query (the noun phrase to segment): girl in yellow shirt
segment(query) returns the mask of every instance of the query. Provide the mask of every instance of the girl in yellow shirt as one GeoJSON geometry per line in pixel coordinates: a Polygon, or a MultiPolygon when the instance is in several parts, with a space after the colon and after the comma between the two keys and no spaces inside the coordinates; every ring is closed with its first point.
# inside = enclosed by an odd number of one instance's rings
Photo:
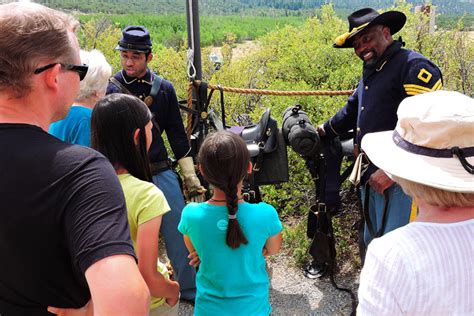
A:
{"type": "Polygon", "coordinates": [[[179,302],[179,284],[169,278],[168,272],[164,264],[158,260],[158,241],[162,215],[171,210],[162,192],[151,181],[151,174],[148,153],[152,140],[152,115],[147,106],[140,100],[133,96],[121,94],[111,94],[99,101],[93,110],[91,123],[92,147],[106,156],[114,167],[118,176],[124,192],[126,203],[131,237],[138,260],[138,267],[149,288],[152,297],[150,315],[177,315],[179,302]]]}

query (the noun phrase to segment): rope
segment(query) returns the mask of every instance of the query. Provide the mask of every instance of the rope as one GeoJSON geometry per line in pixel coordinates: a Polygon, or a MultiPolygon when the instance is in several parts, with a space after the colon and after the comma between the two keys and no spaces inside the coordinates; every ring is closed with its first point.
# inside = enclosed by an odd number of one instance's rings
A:
{"type": "MultiPolygon", "coordinates": [[[[187,92],[188,96],[187,101],[187,105],[189,109],[192,109],[193,82],[196,76],[196,69],[193,62],[194,60],[194,28],[193,13],[193,9],[192,0],[188,0],[188,9],[190,33],[191,44],[187,52],[187,74],[190,81],[188,87],[187,92]]],[[[192,116],[189,111],[187,115],[187,120],[186,133],[188,137],[189,142],[192,131],[192,116]]]]}
{"type": "Polygon", "coordinates": [[[187,61],[188,67],[187,72],[188,78],[193,81],[196,75],[196,69],[193,63],[194,59],[194,53],[195,45],[194,40],[193,13],[193,9],[192,0],[188,0],[188,4],[190,24],[190,29],[191,47],[188,48],[187,57],[187,61]]]}
{"type": "MultiPolygon", "coordinates": [[[[244,94],[268,95],[283,96],[328,96],[351,95],[355,90],[349,90],[327,91],[285,91],[275,90],[253,89],[249,89],[226,87],[208,84],[208,89],[213,90],[218,90],[222,89],[224,92],[228,92],[244,94]]],[[[201,81],[195,80],[194,83],[195,86],[199,86],[201,81]]]]}
{"type": "Polygon", "coordinates": [[[187,74],[189,79],[193,81],[196,76],[196,69],[193,62],[194,58],[194,50],[190,48],[189,47],[187,54],[187,59],[188,69],[187,74]]]}
{"type": "MultiPolygon", "coordinates": [[[[323,91],[283,91],[275,90],[253,89],[234,88],[230,87],[225,87],[218,85],[214,85],[208,84],[208,89],[212,92],[215,90],[219,90],[224,92],[228,92],[244,94],[270,95],[281,96],[331,96],[350,95],[355,91],[353,90],[323,91]]],[[[187,101],[187,105],[189,109],[192,109],[192,97],[193,87],[199,87],[202,81],[198,80],[193,80],[190,77],[191,81],[189,83],[187,91],[188,96],[187,101]]],[[[187,124],[186,131],[189,139],[192,132],[192,113],[188,111],[187,118],[187,124]]]]}
{"type": "MultiPolygon", "coordinates": [[[[193,81],[190,81],[187,90],[187,97],[188,95],[187,101],[187,105],[189,109],[192,109],[192,103],[193,85],[193,81]]],[[[191,112],[188,112],[187,115],[187,123],[186,132],[189,140],[191,133],[192,135],[192,116],[191,112]]]]}

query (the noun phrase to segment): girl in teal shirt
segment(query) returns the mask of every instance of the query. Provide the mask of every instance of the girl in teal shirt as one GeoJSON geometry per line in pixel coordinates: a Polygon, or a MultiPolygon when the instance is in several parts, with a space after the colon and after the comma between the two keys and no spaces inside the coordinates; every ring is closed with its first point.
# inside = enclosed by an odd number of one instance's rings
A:
{"type": "Polygon", "coordinates": [[[205,180],[213,186],[213,196],[205,203],[189,203],[183,211],[181,221],[178,228],[183,234],[186,245],[191,253],[196,252],[200,259],[200,263],[196,281],[197,290],[194,315],[268,315],[272,312],[269,300],[269,283],[264,256],[274,254],[279,251],[282,242],[281,231],[282,227],[276,211],[271,205],[265,203],[251,204],[244,202],[241,196],[241,187],[244,177],[251,172],[252,168],[246,146],[240,137],[228,131],[221,131],[208,136],[203,143],[198,155],[199,168],[205,180]]]}

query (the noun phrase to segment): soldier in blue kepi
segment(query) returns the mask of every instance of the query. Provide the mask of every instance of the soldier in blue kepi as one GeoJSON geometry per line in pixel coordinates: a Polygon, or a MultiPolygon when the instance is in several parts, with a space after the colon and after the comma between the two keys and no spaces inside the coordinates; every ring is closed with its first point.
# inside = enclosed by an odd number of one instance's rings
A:
{"type": "Polygon", "coordinates": [[[176,93],[171,83],[163,79],[148,68],[148,63],[153,59],[152,44],[148,30],[142,26],[127,26],[122,33],[122,37],[115,49],[119,51],[122,69],[111,78],[106,93],[123,93],[135,95],[147,104],[154,115],[155,121],[152,131],[153,139],[149,153],[150,160],[152,165],[153,183],[162,190],[170,207],[171,211],[164,215],[161,230],[165,240],[167,254],[173,267],[175,279],[179,282],[181,290],[181,298],[192,301],[195,297],[195,268],[189,265],[188,252],[184,244],[183,237],[177,228],[185,202],[181,190],[177,174],[172,170],[168,161],[168,154],[161,134],[165,132],[174,155],[177,160],[183,175],[186,195],[192,201],[202,201],[205,189],[201,185],[196,175],[193,160],[190,154],[190,147],[183,124],[179,109],[176,93]]]}
{"type": "Polygon", "coordinates": [[[442,89],[442,74],[438,67],[425,57],[413,51],[402,48],[403,44],[401,40],[393,40],[392,35],[398,32],[405,24],[407,18],[402,12],[390,11],[380,14],[373,9],[365,8],[348,15],[349,31],[337,37],[333,46],[337,48],[353,48],[356,55],[363,60],[362,77],[354,94],[349,97],[346,105],[322,125],[318,129],[319,135],[330,139],[353,129],[355,152],[357,158],[355,171],[366,170],[359,173],[360,177],[353,182],[361,184],[361,195],[366,221],[364,232],[364,241],[367,246],[371,240],[408,223],[416,213],[416,206],[412,205],[411,198],[404,194],[400,186],[395,183],[380,169],[368,161],[368,167],[364,162],[364,154],[359,151],[361,140],[364,134],[394,129],[397,121],[397,110],[400,103],[404,98],[421,93],[442,89]]]}

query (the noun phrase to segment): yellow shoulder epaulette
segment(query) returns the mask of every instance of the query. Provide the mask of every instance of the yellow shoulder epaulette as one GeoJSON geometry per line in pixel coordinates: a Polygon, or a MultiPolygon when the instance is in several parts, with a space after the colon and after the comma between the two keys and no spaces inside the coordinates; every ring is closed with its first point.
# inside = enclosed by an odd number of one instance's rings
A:
{"type": "Polygon", "coordinates": [[[430,92],[442,89],[442,80],[440,79],[432,86],[434,87],[430,88],[423,86],[415,84],[404,84],[403,86],[405,90],[406,94],[411,96],[423,93],[430,92]]]}

